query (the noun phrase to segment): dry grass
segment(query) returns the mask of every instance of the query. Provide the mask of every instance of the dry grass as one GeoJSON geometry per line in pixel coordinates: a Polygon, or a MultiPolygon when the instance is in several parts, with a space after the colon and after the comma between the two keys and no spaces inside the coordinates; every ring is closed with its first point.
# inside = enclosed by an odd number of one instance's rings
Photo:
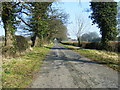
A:
{"type": "Polygon", "coordinates": [[[77,52],[82,55],[87,57],[90,58],[90,59],[100,63],[102,63],[116,70],[120,71],[119,68],[120,66],[118,57],[120,54],[120,53],[113,52],[100,50],[92,49],[82,49],[74,46],[66,45],[62,45],[73,50],[77,52]]]}
{"type": "Polygon", "coordinates": [[[2,47],[4,42],[2,41],[0,41],[0,47],[2,47]]]}
{"type": "MultiPolygon", "coordinates": [[[[40,67],[44,58],[46,57],[44,56],[48,53],[49,49],[49,48],[42,47],[38,48],[34,47],[32,51],[27,53],[23,56],[9,59],[3,59],[3,63],[2,68],[3,68],[2,77],[2,84],[3,88],[26,88],[27,85],[32,81],[34,73],[40,70],[40,67]]],[[[50,47],[53,45],[48,46],[50,47]]]]}
{"type": "Polygon", "coordinates": [[[64,43],[77,43],[79,41],[61,41],[64,43]]]}

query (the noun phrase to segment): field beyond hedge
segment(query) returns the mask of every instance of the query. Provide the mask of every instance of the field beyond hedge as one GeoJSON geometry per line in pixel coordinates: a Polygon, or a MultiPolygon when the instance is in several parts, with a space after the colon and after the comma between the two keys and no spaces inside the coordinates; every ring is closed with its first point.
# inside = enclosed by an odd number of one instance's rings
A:
{"type": "Polygon", "coordinates": [[[69,45],[65,45],[61,44],[62,45],[78,53],[79,53],[79,54],[91,59],[92,60],[97,62],[108,66],[118,71],[120,71],[119,67],[120,67],[118,56],[120,55],[120,53],[107,51],[92,49],[85,49],[78,47],[69,45]]]}
{"type": "Polygon", "coordinates": [[[2,67],[2,87],[5,88],[26,88],[27,86],[32,80],[35,72],[38,72],[40,69],[40,65],[41,67],[42,62],[49,50],[49,48],[46,48],[49,47],[53,46],[52,45],[52,44],[50,45],[46,45],[48,46],[46,47],[34,47],[33,50],[31,52],[27,52],[24,56],[8,59],[3,59],[2,62],[3,62],[2,67]]]}

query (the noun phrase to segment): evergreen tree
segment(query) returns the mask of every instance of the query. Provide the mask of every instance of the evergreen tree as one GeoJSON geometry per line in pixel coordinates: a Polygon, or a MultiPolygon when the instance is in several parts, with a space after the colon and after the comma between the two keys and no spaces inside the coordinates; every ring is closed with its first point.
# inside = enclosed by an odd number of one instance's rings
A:
{"type": "Polygon", "coordinates": [[[97,0],[91,0],[93,1],[89,3],[91,3],[90,7],[91,5],[91,10],[93,11],[91,15],[91,19],[92,19],[94,24],[96,23],[100,29],[100,31],[102,35],[102,42],[101,40],[103,48],[103,49],[107,49],[108,47],[108,41],[113,40],[115,40],[117,35],[117,27],[116,29],[117,22],[116,18],[117,12],[117,2],[114,2],[114,0],[109,0],[113,2],[94,2],[97,0]]]}
{"type": "Polygon", "coordinates": [[[15,14],[21,10],[20,8],[17,8],[17,5],[20,3],[10,2],[2,2],[2,14],[1,12],[2,16],[2,20],[4,25],[5,33],[5,46],[14,46],[15,42],[14,44],[15,40],[14,33],[17,27],[16,28],[17,24],[16,17],[17,15],[15,14]]]}
{"type": "Polygon", "coordinates": [[[46,37],[47,31],[48,29],[48,25],[47,21],[48,17],[48,13],[46,12],[48,12],[50,5],[51,7],[52,2],[32,2],[34,3],[29,3],[32,5],[33,9],[31,10],[32,14],[31,23],[30,21],[31,26],[31,30],[29,30],[33,32],[33,37],[31,39],[33,42],[32,46],[38,46],[42,45],[43,40],[44,42],[44,37],[46,37]]]}
{"type": "Polygon", "coordinates": [[[118,3],[118,9],[117,7],[118,11],[117,17],[118,25],[118,32],[120,37],[120,0],[118,3]]]}

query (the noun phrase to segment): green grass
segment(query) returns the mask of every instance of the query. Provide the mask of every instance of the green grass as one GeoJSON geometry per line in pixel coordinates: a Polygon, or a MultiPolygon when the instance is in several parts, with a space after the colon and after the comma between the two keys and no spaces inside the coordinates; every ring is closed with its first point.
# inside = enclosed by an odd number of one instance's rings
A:
{"type": "Polygon", "coordinates": [[[70,43],[77,42],[79,41],[61,41],[64,43],[70,43]]]}
{"type": "MultiPolygon", "coordinates": [[[[49,48],[43,47],[34,47],[32,51],[27,53],[23,56],[10,59],[3,59],[3,63],[2,68],[3,69],[2,76],[2,84],[3,88],[23,88],[27,87],[28,84],[32,81],[34,73],[39,71],[40,69],[40,65],[41,67],[42,62],[49,50],[49,48]]],[[[49,47],[53,46],[51,45],[47,46],[49,47]]]]}
{"type": "Polygon", "coordinates": [[[100,50],[92,49],[83,49],[79,47],[72,46],[68,45],[65,45],[61,44],[64,46],[70,49],[71,49],[76,52],[86,57],[90,58],[90,59],[100,63],[102,63],[118,71],[120,71],[119,66],[120,68],[118,57],[120,54],[120,53],[113,52],[100,50]]]}

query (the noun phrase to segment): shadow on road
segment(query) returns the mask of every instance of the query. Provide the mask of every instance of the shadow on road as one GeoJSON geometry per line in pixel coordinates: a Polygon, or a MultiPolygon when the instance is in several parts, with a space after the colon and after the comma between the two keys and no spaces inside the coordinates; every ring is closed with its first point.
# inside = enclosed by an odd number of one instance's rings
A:
{"type": "MultiPolygon", "coordinates": [[[[120,65],[119,64],[108,62],[110,63],[101,62],[91,61],[83,59],[85,60],[82,59],[84,58],[79,56],[76,60],[75,58],[71,58],[67,57],[62,53],[63,54],[59,56],[55,54],[57,53],[53,52],[49,54],[51,55],[47,56],[49,57],[49,60],[56,60],[69,61],[80,62],[80,64],[88,63],[101,64],[108,65],[109,64],[113,65],[112,64],[116,65],[120,65]]],[[[59,48],[57,44],[57,46],[53,46],[52,48],[50,47],[45,47],[50,49],[53,50],[72,50],[64,47],[59,46],[59,48]]]]}
{"type": "Polygon", "coordinates": [[[55,46],[51,47],[45,46],[45,48],[52,49],[52,50],[56,49],[63,50],[70,50],[68,48],[62,47],[57,47],[55,46]]]}
{"type": "Polygon", "coordinates": [[[76,59],[70,58],[63,56],[51,55],[53,56],[55,56],[48,59],[49,60],[55,60],[56,61],[57,60],[68,61],[81,62],[79,64],[89,63],[98,64],[102,64],[106,65],[110,64],[119,65],[115,63],[110,63],[98,62],[85,60],[81,60],[83,59],[81,58],[76,59]]]}

